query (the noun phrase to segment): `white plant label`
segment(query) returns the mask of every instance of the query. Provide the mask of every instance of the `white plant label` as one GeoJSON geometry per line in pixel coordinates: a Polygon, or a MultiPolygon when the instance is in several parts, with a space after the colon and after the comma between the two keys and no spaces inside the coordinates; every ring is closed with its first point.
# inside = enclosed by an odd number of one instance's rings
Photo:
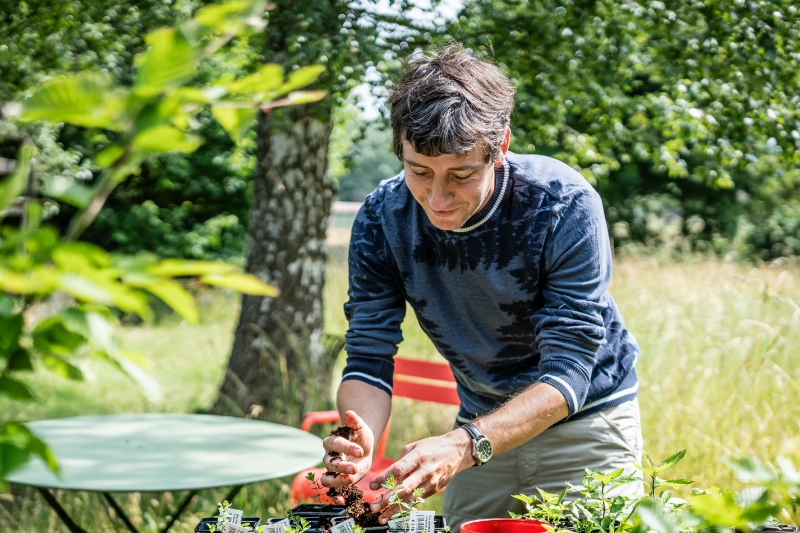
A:
{"type": "Polygon", "coordinates": [[[350,518],[343,521],[331,527],[331,533],[352,533],[355,525],[354,519],[350,518]]]}
{"type": "Polygon", "coordinates": [[[229,522],[226,522],[223,527],[221,533],[251,533],[250,528],[229,522]]]}
{"type": "Polygon", "coordinates": [[[238,509],[228,508],[225,512],[226,523],[231,523],[237,525],[241,525],[243,515],[243,511],[238,509]]]}
{"type": "Polygon", "coordinates": [[[415,533],[421,533],[425,531],[428,533],[434,533],[435,529],[434,520],[435,522],[435,511],[424,511],[412,510],[410,513],[408,531],[415,533]]]}
{"type": "Polygon", "coordinates": [[[287,528],[291,527],[290,519],[283,519],[283,520],[269,524],[264,525],[262,529],[262,533],[284,533],[287,528]]]}

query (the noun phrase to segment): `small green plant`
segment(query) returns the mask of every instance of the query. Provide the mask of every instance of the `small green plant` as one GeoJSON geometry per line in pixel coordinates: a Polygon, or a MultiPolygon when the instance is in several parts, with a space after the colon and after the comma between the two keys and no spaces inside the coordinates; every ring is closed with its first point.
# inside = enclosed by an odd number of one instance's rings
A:
{"type": "Polygon", "coordinates": [[[389,505],[398,505],[398,512],[391,517],[394,519],[401,519],[404,531],[407,531],[407,525],[409,516],[411,511],[421,504],[426,500],[421,495],[425,492],[420,488],[414,489],[411,500],[405,502],[398,493],[403,484],[397,482],[393,474],[380,485],[384,488],[393,492],[390,496],[389,505]]]}
{"type": "Polygon", "coordinates": [[[310,529],[311,525],[304,517],[296,515],[290,512],[289,511],[288,517],[290,524],[286,529],[286,533],[303,533],[310,529]]]}
{"type": "Polygon", "coordinates": [[[508,512],[512,518],[523,518],[537,520],[558,526],[567,522],[570,507],[570,503],[564,501],[565,496],[569,490],[569,487],[565,487],[559,494],[549,493],[541,489],[537,489],[539,496],[530,496],[521,494],[513,495],[514,498],[520,500],[525,504],[527,513],[521,515],[512,512],[508,512]]]}
{"type": "Polygon", "coordinates": [[[655,499],[669,492],[668,500],[671,495],[671,491],[662,491],[661,495],[656,495],[657,489],[664,485],[688,485],[694,482],[692,480],[684,479],[677,479],[663,480],[657,476],[661,473],[673,467],[683,459],[686,453],[684,449],[662,461],[657,466],[647,452],[643,452],[644,460],[642,465],[634,464],[636,468],[643,472],[644,475],[649,476],[650,480],[646,484],[648,497],[655,499]]]}
{"type": "Polygon", "coordinates": [[[310,483],[314,491],[313,499],[317,504],[321,504],[322,500],[322,494],[321,496],[322,488],[320,482],[316,478],[313,471],[307,472],[306,478],[310,483]]]}

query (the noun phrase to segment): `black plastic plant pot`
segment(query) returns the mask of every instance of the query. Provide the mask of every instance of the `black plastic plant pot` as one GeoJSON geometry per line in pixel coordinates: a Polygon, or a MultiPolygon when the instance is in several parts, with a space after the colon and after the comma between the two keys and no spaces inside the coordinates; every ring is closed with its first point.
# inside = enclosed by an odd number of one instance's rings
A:
{"type": "MultiPolygon", "coordinates": [[[[194,529],[194,533],[210,533],[210,526],[214,524],[216,532],[220,533],[221,529],[218,525],[218,520],[215,516],[208,518],[203,518],[194,529]]],[[[242,518],[242,526],[250,527],[254,531],[256,531],[262,519],[255,517],[251,517],[249,518],[242,518]]]]}
{"type": "Polygon", "coordinates": [[[323,504],[314,504],[306,503],[295,506],[290,512],[292,514],[306,518],[314,516],[328,516],[332,517],[339,516],[343,516],[347,514],[347,509],[345,505],[323,504]]]}
{"type": "MultiPolygon", "coordinates": [[[[384,525],[382,526],[378,526],[365,528],[366,533],[383,533],[381,532],[395,533],[404,532],[404,529],[389,529],[389,525],[384,525]]],[[[435,532],[444,532],[446,524],[444,517],[440,515],[434,515],[434,528],[435,532]]],[[[345,516],[333,519],[333,525],[349,518],[350,517],[345,516]]]]}

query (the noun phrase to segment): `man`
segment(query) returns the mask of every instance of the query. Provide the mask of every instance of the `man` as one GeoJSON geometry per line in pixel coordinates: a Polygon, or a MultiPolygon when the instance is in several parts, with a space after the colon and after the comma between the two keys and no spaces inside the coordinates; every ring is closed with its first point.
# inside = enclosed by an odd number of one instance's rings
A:
{"type": "MultiPolygon", "coordinates": [[[[331,436],[324,441],[325,450],[340,452],[342,457],[325,459],[326,468],[337,474],[322,477],[326,487],[357,483],[369,470],[374,441],[384,430],[391,408],[393,357],[401,340],[400,326],[409,302],[423,329],[453,368],[461,404],[454,431],[405,445],[401,459],[371,482],[374,490],[391,474],[401,481],[405,496],[420,486],[429,496],[446,485],[443,513],[454,530],[465,520],[499,516],[523,509],[512,493],[535,493],[535,487],[558,493],[567,482],[579,483],[586,467],[607,471],[630,466],[642,453],[635,367],[640,349],[625,327],[607,288],[611,277],[611,254],[601,201],[579,173],[552,158],[508,153],[514,89],[499,69],[450,46],[434,57],[413,62],[389,98],[395,152],[404,164],[403,173],[384,182],[367,199],[354,224],[349,255],[349,300],[344,308],[350,325],[346,337],[348,358],[337,400],[346,424],[355,430],[351,441],[331,436]]],[[[386,493],[372,504],[385,521],[392,513],[386,493]]]]}

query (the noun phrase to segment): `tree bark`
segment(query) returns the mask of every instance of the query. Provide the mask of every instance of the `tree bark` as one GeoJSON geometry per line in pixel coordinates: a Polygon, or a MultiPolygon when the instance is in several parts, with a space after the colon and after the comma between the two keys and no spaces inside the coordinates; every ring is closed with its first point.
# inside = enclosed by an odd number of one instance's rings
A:
{"type": "Polygon", "coordinates": [[[254,189],[249,226],[250,240],[247,258],[247,271],[280,289],[280,295],[275,298],[244,296],[232,351],[223,384],[212,412],[254,417],[298,426],[304,412],[311,409],[329,408],[331,370],[340,345],[327,348],[323,332],[323,302],[324,274],[327,255],[325,239],[334,187],[327,173],[328,142],[331,130],[331,107],[319,104],[314,106],[301,106],[280,111],[280,115],[261,114],[257,126],[257,163],[254,173],[254,189]]]}

